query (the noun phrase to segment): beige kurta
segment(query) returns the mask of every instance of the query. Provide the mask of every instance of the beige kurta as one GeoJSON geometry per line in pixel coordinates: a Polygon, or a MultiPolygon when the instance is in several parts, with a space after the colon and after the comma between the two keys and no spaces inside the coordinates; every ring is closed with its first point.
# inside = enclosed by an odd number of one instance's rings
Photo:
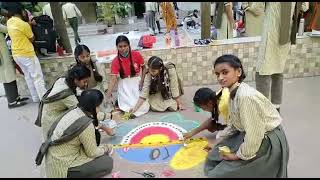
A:
{"type": "Polygon", "coordinates": [[[9,53],[9,50],[6,43],[5,39],[5,35],[7,32],[7,27],[1,24],[0,25],[0,82],[3,83],[9,83],[15,80],[16,80],[15,68],[13,62],[13,60],[9,53]]]}
{"type": "MultiPolygon", "coordinates": [[[[107,82],[106,78],[103,77],[103,78],[102,82],[97,82],[95,79],[93,69],[90,62],[90,64],[86,65],[86,66],[90,71],[90,76],[88,84],[88,89],[95,89],[99,90],[104,94],[105,91],[107,86],[107,82]]],[[[97,65],[96,66],[96,71],[98,71],[100,75],[103,73],[100,73],[101,71],[97,65]]],[[[76,65],[77,64],[73,64],[69,67],[72,67],[76,65]]],[[[94,63],[96,63],[96,60],[93,60],[94,63]]]]}
{"type": "Polygon", "coordinates": [[[232,2],[227,2],[229,3],[224,3],[224,7],[222,17],[221,26],[218,30],[217,28],[217,38],[218,40],[229,39],[233,38],[233,29],[227,17],[226,11],[225,11],[225,7],[230,5],[231,6],[232,6],[232,2]]]}
{"type": "MultiPolygon", "coordinates": [[[[105,145],[100,145],[98,148],[96,144],[95,131],[92,122],[83,132],[73,139],[68,142],[58,145],[52,146],[48,149],[48,153],[46,154],[45,163],[46,174],[48,178],[56,177],[57,178],[66,178],[67,176],[68,168],[73,167],[79,166],[84,164],[95,159],[95,158],[103,155],[105,151],[105,145]]],[[[58,133],[64,131],[63,127],[66,127],[79,118],[85,116],[84,112],[79,108],[70,111],[61,119],[52,136],[53,137],[58,133]]]]}
{"type": "MultiPolygon", "coordinates": [[[[58,101],[46,104],[43,105],[42,120],[43,135],[45,139],[47,137],[47,133],[54,121],[56,120],[68,110],[78,104],[78,101],[75,95],[71,95],[66,98],[59,100],[58,101]]],[[[59,78],[55,83],[52,90],[48,96],[49,97],[54,95],[64,90],[69,88],[65,82],[65,78],[59,78]]]]}
{"type": "MultiPolygon", "coordinates": [[[[291,44],[289,41],[287,44],[281,45],[279,44],[280,28],[279,26],[281,22],[280,21],[280,2],[266,2],[266,11],[264,20],[260,47],[258,56],[257,67],[257,71],[261,75],[270,75],[274,74],[283,73],[286,61],[289,55],[291,44]]],[[[292,17],[295,5],[295,2],[293,2],[291,14],[292,17]]],[[[291,23],[292,25],[292,20],[291,23]]]]}
{"type": "MultiPolygon", "coordinates": [[[[146,74],[144,83],[143,88],[141,92],[140,97],[147,99],[148,99],[148,101],[152,110],[155,111],[165,111],[169,108],[173,110],[177,110],[177,104],[175,100],[173,99],[164,100],[160,92],[155,93],[157,94],[149,95],[151,80],[151,76],[148,72],[148,74],[146,74]]],[[[179,97],[179,90],[178,77],[175,68],[172,68],[168,69],[169,73],[170,83],[170,87],[172,94],[172,95],[174,98],[179,97]]]]}
{"type": "Polygon", "coordinates": [[[245,33],[248,37],[261,36],[265,10],[265,2],[243,2],[242,4],[242,8],[245,9],[245,33]]]}
{"type": "Polygon", "coordinates": [[[261,144],[264,137],[267,132],[271,131],[281,124],[282,119],[280,115],[277,110],[273,107],[272,103],[262,94],[252,87],[245,83],[241,83],[239,86],[234,99],[230,99],[229,107],[229,111],[230,115],[227,128],[226,128],[221,132],[219,134],[220,137],[226,137],[232,134],[236,131],[245,132],[244,142],[240,146],[236,154],[243,160],[248,160],[254,158],[259,149],[261,144]]]}

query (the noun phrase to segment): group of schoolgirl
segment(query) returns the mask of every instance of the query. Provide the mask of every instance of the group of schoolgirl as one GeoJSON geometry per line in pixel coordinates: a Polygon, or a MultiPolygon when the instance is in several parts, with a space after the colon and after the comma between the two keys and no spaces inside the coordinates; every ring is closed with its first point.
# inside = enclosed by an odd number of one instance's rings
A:
{"type": "MultiPolygon", "coordinates": [[[[111,156],[113,149],[111,145],[100,143],[101,136],[99,131],[105,131],[110,137],[114,135],[114,130],[100,122],[104,119],[112,119],[113,114],[104,112],[106,104],[112,102],[112,92],[117,85],[117,106],[122,112],[127,113],[133,118],[144,114],[151,110],[160,112],[167,111],[175,111],[182,109],[181,98],[183,94],[183,88],[174,64],[169,62],[164,62],[161,58],[154,56],[149,59],[146,66],[143,58],[138,51],[131,50],[129,39],[125,36],[121,35],[116,38],[117,55],[111,63],[111,71],[109,85],[105,86],[106,80],[99,74],[96,64],[91,58],[89,48],[84,45],[78,45],[74,52],[76,64],[69,69],[66,75],[57,79],[41,100],[36,125],[41,126],[43,131],[44,141],[40,148],[36,158],[36,164],[40,165],[45,156],[46,177],[100,177],[110,173],[113,168],[113,160],[111,156]]],[[[212,116],[198,127],[184,134],[184,138],[188,139],[206,129],[212,132],[218,132],[217,137],[222,141],[213,147],[205,147],[209,152],[204,167],[204,174],[209,177],[287,177],[288,149],[287,139],[281,126],[282,118],[270,101],[255,89],[243,82],[245,75],[241,62],[235,55],[222,55],[214,61],[213,70],[222,89],[216,93],[208,88],[201,88],[195,92],[193,103],[205,111],[211,112],[212,116]],[[230,153],[220,153],[219,148],[226,146],[230,149],[230,153]],[[224,125],[218,122],[219,114],[223,115],[224,125]]]]}

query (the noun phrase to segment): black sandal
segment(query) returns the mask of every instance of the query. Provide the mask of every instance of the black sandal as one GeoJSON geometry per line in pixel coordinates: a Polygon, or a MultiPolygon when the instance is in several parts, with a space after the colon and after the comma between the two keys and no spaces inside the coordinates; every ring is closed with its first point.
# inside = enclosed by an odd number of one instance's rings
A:
{"type": "Polygon", "coordinates": [[[16,100],[16,101],[21,102],[29,100],[29,99],[30,98],[26,97],[21,98],[21,96],[18,96],[16,100]]]}
{"type": "Polygon", "coordinates": [[[10,109],[23,106],[27,104],[26,102],[16,101],[12,103],[9,103],[8,105],[9,110],[10,109]]]}

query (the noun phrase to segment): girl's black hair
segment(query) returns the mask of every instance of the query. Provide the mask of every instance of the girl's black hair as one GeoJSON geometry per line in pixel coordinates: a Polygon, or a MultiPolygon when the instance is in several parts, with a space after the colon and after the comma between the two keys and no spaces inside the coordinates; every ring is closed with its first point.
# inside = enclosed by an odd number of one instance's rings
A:
{"type": "MultiPolygon", "coordinates": [[[[97,117],[96,107],[100,106],[102,104],[104,97],[102,93],[98,90],[94,89],[90,89],[82,92],[80,97],[77,99],[79,100],[78,107],[84,111],[84,113],[91,117],[93,120],[93,125],[97,127],[99,124],[97,117]]],[[[100,132],[96,129],[95,130],[96,143],[98,147],[100,144],[101,136],[100,132]]]]}
{"type": "Polygon", "coordinates": [[[193,11],[193,16],[197,18],[198,18],[198,15],[196,13],[200,12],[196,9],[193,11]]]}
{"type": "Polygon", "coordinates": [[[66,82],[69,87],[73,92],[75,95],[76,93],[76,89],[77,87],[74,81],[75,79],[80,80],[84,79],[85,78],[89,78],[91,75],[90,70],[86,67],[82,65],[75,65],[67,72],[66,81],[66,82]]]}
{"type": "MultiPolygon", "coordinates": [[[[84,111],[91,114],[94,120],[97,120],[97,116],[96,107],[100,106],[102,104],[104,97],[102,93],[99,90],[95,89],[87,89],[89,90],[84,90],[81,94],[81,96],[77,99],[79,100],[78,107],[79,107],[84,111]]],[[[98,126],[98,121],[94,121],[94,125],[97,126],[98,126]]]]}
{"type": "Polygon", "coordinates": [[[214,63],[214,67],[218,64],[225,63],[229,63],[230,66],[236,69],[240,68],[241,70],[241,76],[239,77],[239,81],[237,82],[242,82],[246,77],[242,64],[239,58],[235,56],[230,54],[225,54],[227,55],[223,55],[217,58],[214,63]]]}
{"type": "Polygon", "coordinates": [[[160,69],[164,67],[164,64],[162,59],[156,56],[153,56],[149,58],[148,63],[148,67],[154,69],[160,69]]]}
{"type": "MultiPolygon", "coordinates": [[[[116,40],[116,45],[117,47],[120,42],[125,42],[129,45],[129,49],[130,65],[130,74],[133,78],[136,74],[136,73],[133,63],[131,53],[131,48],[129,40],[126,36],[122,35],[119,35],[116,40]]],[[[119,73],[120,71],[120,76],[123,80],[124,77],[125,79],[124,72],[120,59],[120,55],[121,56],[118,50],[118,59],[120,68],[119,73]]]]}
{"type": "MultiPolygon", "coordinates": [[[[79,45],[81,44],[77,45],[74,51],[74,56],[77,63],[78,64],[82,64],[82,63],[79,59],[78,57],[85,51],[87,51],[90,55],[90,49],[85,45],[83,44],[79,45]]],[[[97,82],[102,82],[103,78],[99,73],[97,70],[95,63],[94,64],[92,60],[91,59],[91,55],[90,58],[90,64],[93,70],[94,77],[97,82]]]]}
{"type": "Polygon", "coordinates": [[[165,100],[171,98],[172,96],[171,91],[170,93],[170,88],[164,84],[170,84],[170,78],[165,78],[165,76],[169,73],[167,68],[164,65],[164,63],[162,59],[156,56],[152,56],[148,61],[148,67],[153,69],[160,70],[158,78],[152,79],[151,82],[150,86],[150,90],[149,94],[153,94],[157,93],[158,89],[160,91],[162,96],[165,100]],[[164,81],[169,81],[167,82],[164,81]]]}
{"type": "Polygon", "coordinates": [[[2,2],[2,8],[8,11],[8,14],[7,14],[9,18],[15,15],[20,15],[23,19],[23,14],[24,8],[22,4],[20,3],[22,2],[2,2]]]}
{"type": "Polygon", "coordinates": [[[220,98],[222,94],[222,91],[220,92],[216,95],[216,92],[211,90],[210,88],[201,88],[196,91],[196,92],[193,99],[194,104],[197,106],[207,105],[210,102],[208,101],[212,101],[214,105],[214,107],[211,113],[212,113],[212,118],[217,124],[218,122],[219,112],[218,105],[218,101],[220,98]]]}

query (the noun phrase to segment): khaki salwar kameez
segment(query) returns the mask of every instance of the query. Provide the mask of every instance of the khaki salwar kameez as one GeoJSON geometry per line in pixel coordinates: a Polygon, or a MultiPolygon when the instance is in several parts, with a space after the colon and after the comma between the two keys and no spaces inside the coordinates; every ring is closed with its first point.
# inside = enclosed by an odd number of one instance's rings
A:
{"type": "Polygon", "coordinates": [[[229,107],[230,113],[230,117],[228,121],[228,126],[220,134],[222,141],[216,145],[212,151],[208,155],[204,169],[205,174],[210,177],[260,177],[258,178],[267,177],[280,178],[287,177],[287,165],[289,157],[289,149],[285,134],[281,126],[282,119],[277,111],[269,100],[256,90],[245,83],[241,83],[238,88],[234,88],[234,91],[230,93],[230,102],[229,107]],[[241,160],[229,161],[221,159],[217,148],[225,145],[228,146],[240,159],[241,160]]]}
{"type": "MultiPolygon", "coordinates": [[[[43,132],[43,137],[46,138],[47,134],[47,133],[53,122],[63,115],[66,111],[75,106],[78,104],[78,100],[74,94],[60,100],[53,102],[44,104],[43,107],[42,113],[41,124],[43,132]]],[[[65,78],[59,78],[54,84],[52,89],[48,96],[49,97],[53,96],[60,92],[64,90],[69,89],[65,81],[65,78]]]]}
{"type": "MultiPolygon", "coordinates": [[[[101,172],[105,174],[110,173],[113,167],[113,162],[112,158],[105,154],[106,145],[96,146],[95,131],[93,124],[90,122],[88,126],[77,136],[69,141],[56,145],[50,146],[46,154],[45,159],[45,163],[46,175],[48,178],[57,177],[63,178],[70,177],[97,177],[101,176],[101,172]],[[90,167],[87,166],[89,163],[90,167]]],[[[54,130],[51,139],[57,139],[66,131],[69,126],[73,125],[74,122],[80,118],[86,116],[83,111],[79,108],[75,108],[64,115],[54,130]]]]}
{"type": "Polygon", "coordinates": [[[166,111],[169,107],[169,110],[176,111],[177,109],[177,103],[173,98],[179,97],[179,90],[178,77],[175,68],[170,68],[168,70],[170,81],[170,87],[172,94],[172,98],[166,100],[162,98],[161,92],[157,92],[156,94],[149,95],[151,81],[151,77],[150,73],[146,74],[144,83],[143,88],[141,92],[140,97],[145,98],[143,99],[148,99],[149,105],[150,103],[151,110],[156,111],[166,111]]]}

